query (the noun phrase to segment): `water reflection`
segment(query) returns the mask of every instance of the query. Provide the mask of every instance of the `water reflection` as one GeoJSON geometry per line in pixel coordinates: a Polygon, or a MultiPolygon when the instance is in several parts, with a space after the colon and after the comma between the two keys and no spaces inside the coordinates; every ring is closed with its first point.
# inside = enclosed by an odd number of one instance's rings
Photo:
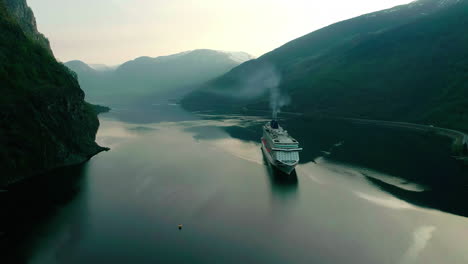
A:
{"type": "Polygon", "coordinates": [[[260,150],[262,153],[263,161],[265,169],[267,173],[268,179],[272,189],[272,191],[276,197],[284,198],[288,198],[293,197],[297,194],[298,186],[298,179],[297,174],[295,169],[290,175],[288,175],[275,168],[268,162],[267,158],[261,149],[260,150]]]}
{"type": "Polygon", "coordinates": [[[87,226],[85,226],[89,217],[89,204],[87,192],[85,191],[79,194],[81,195],[69,206],[69,211],[67,214],[67,220],[57,224],[61,227],[62,232],[57,232],[58,226],[51,226],[49,236],[48,242],[52,244],[55,249],[55,252],[50,252],[47,250],[39,247],[38,254],[30,262],[31,264],[40,263],[73,263],[73,260],[76,256],[76,248],[78,248],[87,231],[87,226]]]}
{"type": "Polygon", "coordinates": [[[113,105],[111,111],[102,116],[114,118],[126,123],[141,124],[146,124],[166,122],[179,122],[184,121],[197,120],[198,118],[192,114],[185,111],[180,107],[170,103],[166,102],[156,104],[140,105],[137,106],[133,105],[113,105]]]}
{"type": "Polygon", "coordinates": [[[432,186],[431,189],[418,192],[403,189],[371,177],[366,177],[367,180],[382,190],[393,195],[398,198],[421,207],[433,208],[448,212],[462,216],[468,216],[468,204],[466,203],[467,185],[441,186],[432,186]]]}
{"type": "Polygon", "coordinates": [[[413,242],[410,248],[406,252],[403,256],[399,264],[408,264],[415,263],[420,255],[424,250],[430,241],[436,228],[435,226],[420,226],[414,231],[413,236],[413,242]]]}
{"type": "Polygon", "coordinates": [[[193,138],[196,140],[213,140],[222,139],[226,138],[227,135],[218,127],[213,125],[214,126],[194,126],[185,128],[184,130],[193,134],[193,138]]]}
{"type": "MultiPolygon", "coordinates": [[[[404,137],[392,138],[392,132],[386,132],[385,136],[372,136],[375,130],[324,122],[305,122],[295,119],[282,120],[292,135],[299,139],[305,150],[295,173],[286,175],[272,168],[261,151],[259,140],[264,117],[221,116],[199,120],[194,117],[183,122],[127,123],[109,117],[103,118],[98,140],[110,144],[113,150],[95,157],[84,167],[79,167],[69,172],[76,174],[77,183],[65,171],[49,187],[37,185],[31,188],[37,196],[57,192],[64,210],[56,210],[57,203],[50,202],[58,213],[36,237],[34,257],[30,263],[301,263],[398,263],[399,259],[423,262],[420,258],[426,258],[425,263],[444,263],[431,259],[447,252],[441,245],[449,245],[455,258],[466,258],[466,238],[456,236],[467,226],[464,218],[418,207],[414,204],[450,211],[447,206],[463,208],[462,202],[454,203],[456,194],[459,201],[463,201],[462,186],[452,199],[433,199],[447,195],[454,187],[448,183],[439,189],[435,188],[432,180],[427,181],[425,172],[436,166],[448,169],[445,181],[454,183],[459,175],[450,173],[451,163],[426,164],[427,168],[419,169],[426,160],[419,160],[404,152],[403,144],[414,148],[410,153],[419,153],[429,149],[431,154],[442,156],[441,143],[418,135],[393,146],[404,137]],[[379,168],[385,164],[394,173],[380,173],[379,168]],[[429,188],[407,188],[420,181],[429,188]],[[184,229],[180,232],[176,226],[184,223],[184,229]],[[373,148],[380,144],[387,149],[373,148]],[[411,144],[431,142],[435,144],[411,144]],[[431,194],[426,192],[440,190],[431,194]]],[[[158,115],[154,112],[146,112],[147,116],[158,115]]],[[[451,263],[467,263],[462,261],[447,261],[451,263]]]]}
{"type": "MultiPolygon", "coordinates": [[[[51,221],[57,212],[63,206],[67,206],[70,210],[70,203],[79,199],[82,195],[83,187],[86,181],[86,172],[88,164],[83,164],[57,169],[41,176],[38,176],[28,181],[22,182],[9,187],[7,192],[0,200],[1,207],[4,214],[0,221],[2,230],[5,230],[5,235],[0,244],[0,248],[2,252],[9,252],[6,256],[6,263],[19,261],[24,262],[34,253],[30,250],[35,247],[33,245],[42,245],[41,237],[34,239],[28,236],[38,230],[43,230],[57,229],[65,223],[64,219],[59,219],[62,221],[52,223],[53,227],[49,227],[48,223],[51,221]]],[[[85,217],[86,213],[79,211],[68,215],[73,215],[72,221],[79,221],[80,217],[85,217]]]]}
{"type": "MultiPolygon", "coordinates": [[[[293,117],[284,119],[280,121],[300,143],[304,149],[300,155],[300,164],[307,164],[315,161],[319,158],[324,157],[328,160],[343,164],[366,178],[369,182],[382,190],[410,203],[424,207],[434,208],[459,215],[468,216],[468,205],[462,201],[467,199],[468,169],[451,157],[450,140],[441,136],[396,128],[382,127],[358,124],[350,122],[327,119],[316,119],[306,120],[302,118],[293,117]],[[378,177],[368,173],[373,171],[377,172],[378,177]]],[[[265,117],[258,117],[257,121],[254,117],[238,116],[223,116],[223,124],[219,128],[226,132],[230,137],[247,142],[258,142],[265,117]],[[225,120],[230,120],[227,125],[225,120]]],[[[291,188],[288,182],[279,182],[284,177],[275,177],[269,170],[270,180],[278,190],[291,188]]],[[[211,120],[219,120],[212,116],[207,118],[211,120]]]]}

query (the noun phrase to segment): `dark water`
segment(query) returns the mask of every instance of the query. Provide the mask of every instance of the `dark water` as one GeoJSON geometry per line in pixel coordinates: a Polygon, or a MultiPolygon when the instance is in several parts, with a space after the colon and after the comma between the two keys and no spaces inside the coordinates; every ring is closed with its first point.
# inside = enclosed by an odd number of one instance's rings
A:
{"type": "Polygon", "coordinates": [[[330,120],[316,120],[293,117],[285,118],[282,123],[302,144],[301,162],[294,175],[287,177],[277,173],[264,163],[259,143],[261,125],[266,119],[260,116],[191,115],[176,106],[159,104],[137,110],[121,108],[102,116],[98,142],[113,149],[109,152],[100,154],[84,165],[61,170],[8,192],[8,199],[18,199],[22,202],[6,210],[11,213],[8,222],[14,230],[3,235],[3,241],[10,241],[7,254],[29,263],[365,263],[468,263],[467,173],[465,168],[450,157],[450,140],[431,134],[330,120]],[[182,231],[176,227],[183,223],[182,231]]]}

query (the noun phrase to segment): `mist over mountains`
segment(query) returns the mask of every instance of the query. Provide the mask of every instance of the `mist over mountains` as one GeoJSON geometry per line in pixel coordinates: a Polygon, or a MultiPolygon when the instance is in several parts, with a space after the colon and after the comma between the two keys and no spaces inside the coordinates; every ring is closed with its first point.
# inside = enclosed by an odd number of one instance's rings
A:
{"type": "Polygon", "coordinates": [[[126,62],[115,68],[99,66],[91,66],[81,61],[71,61],[64,64],[77,73],[79,82],[86,94],[88,101],[106,104],[119,104],[142,100],[164,100],[176,98],[190,90],[211,79],[222,75],[241,63],[253,58],[245,52],[227,52],[204,49],[200,49],[167,56],[153,57],[140,57],[134,60],[126,62]]]}
{"type": "Polygon", "coordinates": [[[468,130],[468,25],[468,0],[419,0],[406,5],[364,15],[334,24],[294,40],[254,60],[249,61],[233,69],[228,73],[203,85],[183,99],[183,105],[190,110],[214,109],[237,110],[244,107],[260,109],[269,109],[270,100],[268,94],[249,93],[256,96],[234,96],[244,95],[245,81],[272,64],[279,73],[281,81],[279,85],[280,92],[290,97],[290,104],[283,110],[324,115],[418,122],[435,124],[441,126],[468,130]]]}

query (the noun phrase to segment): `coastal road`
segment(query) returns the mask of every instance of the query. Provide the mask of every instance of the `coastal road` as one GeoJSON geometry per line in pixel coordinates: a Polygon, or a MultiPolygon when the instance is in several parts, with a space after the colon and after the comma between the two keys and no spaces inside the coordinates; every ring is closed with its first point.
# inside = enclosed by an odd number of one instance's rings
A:
{"type": "MultiPolygon", "coordinates": [[[[466,144],[468,145],[468,134],[460,131],[446,128],[438,127],[431,125],[427,125],[405,122],[390,121],[367,119],[352,118],[340,117],[329,117],[337,119],[352,121],[362,123],[376,124],[380,125],[384,125],[392,127],[399,127],[411,129],[416,130],[430,131],[434,131],[438,133],[452,138],[455,140],[454,144],[460,143],[461,145],[466,144]]],[[[280,112],[284,115],[295,116],[303,116],[307,114],[298,112],[280,112]]],[[[253,110],[253,111],[267,114],[271,111],[261,110],[253,110]]]]}
{"type": "Polygon", "coordinates": [[[438,127],[431,125],[427,125],[411,123],[403,122],[386,121],[378,120],[363,119],[349,118],[337,118],[344,120],[352,121],[365,124],[374,124],[387,126],[392,127],[399,127],[411,129],[416,130],[429,131],[433,131],[441,135],[447,136],[454,139],[454,144],[458,144],[462,145],[464,144],[468,144],[468,134],[460,131],[446,128],[438,127]]]}

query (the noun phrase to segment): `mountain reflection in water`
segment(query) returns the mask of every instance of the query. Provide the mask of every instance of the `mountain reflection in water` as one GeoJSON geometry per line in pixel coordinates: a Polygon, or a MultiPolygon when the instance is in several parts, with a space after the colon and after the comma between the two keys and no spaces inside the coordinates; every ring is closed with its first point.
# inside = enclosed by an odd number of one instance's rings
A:
{"type": "Polygon", "coordinates": [[[368,126],[327,119],[314,120],[284,116],[280,122],[300,143],[304,150],[295,173],[286,177],[274,169],[265,161],[260,148],[261,127],[268,117],[240,115],[193,115],[175,107],[152,106],[156,109],[121,109],[101,116],[101,126],[97,139],[100,144],[112,147],[111,151],[98,155],[82,166],[66,168],[44,176],[38,181],[13,188],[1,197],[6,197],[6,224],[9,231],[1,238],[11,255],[29,263],[328,263],[468,263],[467,236],[460,236],[460,230],[468,230],[466,202],[466,170],[450,157],[450,142],[445,138],[407,130],[368,126]],[[14,207],[19,196],[21,207],[14,207]],[[183,224],[183,230],[178,230],[178,224],[183,224]]]}

